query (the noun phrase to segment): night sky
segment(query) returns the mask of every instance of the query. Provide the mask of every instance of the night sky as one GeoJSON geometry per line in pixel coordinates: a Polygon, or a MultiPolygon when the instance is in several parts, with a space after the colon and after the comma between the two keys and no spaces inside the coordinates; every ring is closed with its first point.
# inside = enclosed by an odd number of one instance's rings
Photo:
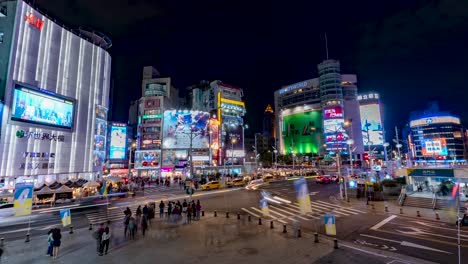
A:
{"type": "Polygon", "coordinates": [[[114,44],[110,51],[113,61],[114,92],[111,101],[111,118],[117,121],[127,121],[129,100],[141,97],[141,78],[143,65],[153,65],[160,71],[163,77],[170,76],[177,88],[182,89],[201,80],[221,80],[226,83],[243,88],[247,105],[247,121],[255,132],[261,131],[260,122],[254,121],[262,115],[267,102],[273,104],[273,92],[282,86],[318,76],[316,65],[326,58],[323,32],[327,32],[329,43],[329,57],[340,61],[342,73],[354,73],[358,75],[359,91],[379,91],[385,106],[385,126],[391,131],[395,125],[402,126],[409,118],[409,111],[424,108],[428,100],[438,99],[443,110],[448,110],[460,116],[468,125],[468,0],[441,0],[415,1],[409,0],[375,1],[364,0],[354,1],[345,0],[313,1],[259,1],[225,0],[221,1],[171,0],[167,1],[133,0],[36,0],[35,4],[50,15],[72,27],[87,25],[103,32],[111,38],[114,44]]]}

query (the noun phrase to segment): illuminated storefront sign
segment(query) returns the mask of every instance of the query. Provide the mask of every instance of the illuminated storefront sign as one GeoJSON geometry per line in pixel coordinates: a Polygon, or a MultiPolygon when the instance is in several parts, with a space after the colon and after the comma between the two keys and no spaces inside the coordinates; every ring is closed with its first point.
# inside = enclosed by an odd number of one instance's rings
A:
{"type": "Polygon", "coordinates": [[[343,115],[342,108],[338,106],[334,106],[332,107],[325,107],[324,110],[324,116],[327,118],[343,118],[343,115]]]}
{"type": "Polygon", "coordinates": [[[16,137],[19,138],[31,139],[38,140],[47,140],[52,141],[64,142],[64,135],[59,135],[47,133],[42,133],[35,131],[29,131],[21,130],[17,130],[16,133],[16,137]]]}
{"type": "Polygon", "coordinates": [[[411,121],[410,123],[410,127],[423,126],[432,124],[449,123],[460,124],[460,119],[456,117],[450,116],[437,116],[435,117],[423,118],[411,121]]]}
{"type": "Polygon", "coordinates": [[[143,115],[143,117],[141,118],[146,119],[151,119],[162,118],[162,114],[154,114],[150,115],[143,115]]]}
{"type": "Polygon", "coordinates": [[[44,20],[36,16],[32,13],[27,13],[25,16],[25,21],[30,25],[40,30],[42,30],[44,24],[44,20]]]}
{"type": "Polygon", "coordinates": [[[114,160],[119,160],[126,159],[127,145],[127,129],[126,124],[116,123],[112,123],[111,126],[110,144],[109,155],[109,159],[114,160]]]}
{"type": "Polygon", "coordinates": [[[363,140],[364,145],[383,145],[384,141],[383,129],[379,104],[368,104],[359,106],[360,112],[361,121],[362,129],[361,127],[363,140]]]}

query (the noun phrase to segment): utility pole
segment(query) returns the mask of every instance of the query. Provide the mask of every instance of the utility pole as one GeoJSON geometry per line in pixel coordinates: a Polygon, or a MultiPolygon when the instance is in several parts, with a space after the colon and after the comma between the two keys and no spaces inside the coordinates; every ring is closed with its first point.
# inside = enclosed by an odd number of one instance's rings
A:
{"type": "Polygon", "coordinates": [[[190,160],[190,176],[193,180],[194,177],[194,173],[193,158],[192,152],[193,144],[193,125],[191,125],[190,128],[190,146],[189,150],[190,160]]]}

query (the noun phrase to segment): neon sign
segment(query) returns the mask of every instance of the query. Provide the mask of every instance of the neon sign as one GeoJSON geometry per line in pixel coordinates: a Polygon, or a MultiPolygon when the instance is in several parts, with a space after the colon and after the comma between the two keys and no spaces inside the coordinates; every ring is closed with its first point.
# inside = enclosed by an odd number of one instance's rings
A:
{"type": "Polygon", "coordinates": [[[44,23],[44,20],[36,16],[32,13],[27,13],[25,16],[25,21],[32,26],[40,30],[41,31],[43,27],[44,23]]]}

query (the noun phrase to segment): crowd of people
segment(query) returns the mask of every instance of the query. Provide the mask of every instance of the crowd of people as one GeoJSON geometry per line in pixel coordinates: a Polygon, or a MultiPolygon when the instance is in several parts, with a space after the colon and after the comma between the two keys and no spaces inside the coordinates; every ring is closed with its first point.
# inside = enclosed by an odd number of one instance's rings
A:
{"type": "Polygon", "coordinates": [[[172,223],[178,223],[182,219],[184,224],[190,224],[194,220],[199,220],[201,212],[201,205],[199,200],[195,201],[190,201],[188,202],[184,199],[183,203],[171,201],[167,202],[167,206],[162,200],[159,205],[160,213],[160,218],[172,223]]]}

